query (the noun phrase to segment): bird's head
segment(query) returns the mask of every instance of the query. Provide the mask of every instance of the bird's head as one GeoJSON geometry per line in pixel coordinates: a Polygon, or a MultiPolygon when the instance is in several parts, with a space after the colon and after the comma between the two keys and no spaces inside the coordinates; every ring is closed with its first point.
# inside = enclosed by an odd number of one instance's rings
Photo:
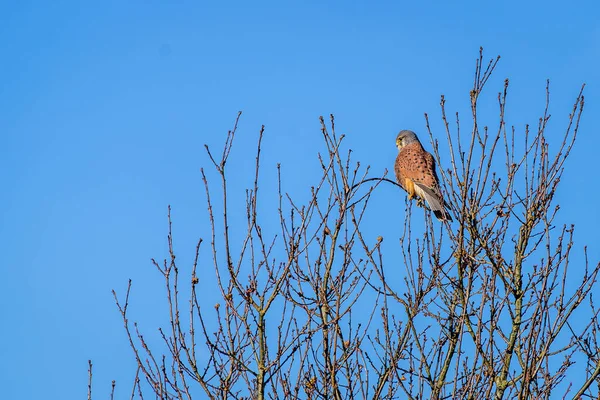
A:
{"type": "Polygon", "coordinates": [[[400,131],[396,139],[396,145],[398,149],[399,150],[400,150],[405,146],[412,143],[416,142],[419,143],[419,141],[416,135],[413,131],[407,130],[403,130],[401,131],[400,131]]]}

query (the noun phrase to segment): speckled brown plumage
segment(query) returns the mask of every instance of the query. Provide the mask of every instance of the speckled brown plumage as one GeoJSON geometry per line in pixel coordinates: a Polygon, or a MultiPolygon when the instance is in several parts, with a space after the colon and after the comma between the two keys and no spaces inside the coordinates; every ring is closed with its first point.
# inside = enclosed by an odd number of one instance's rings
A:
{"type": "Polygon", "coordinates": [[[405,179],[407,178],[414,182],[419,182],[431,188],[439,195],[438,180],[435,170],[435,161],[432,155],[424,150],[420,143],[416,142],[404,147],[399,153],[396,159],[395,167],[395,171],[398,182],[404,189],[408,191],[405,185],[405,179]]]}
{"type": "Polygon", "coordinates": [[[425,201],[438,219],[452,221],[450,214],[446,211],[444,201],[439,186],[434,157],[424,149],[413,132],[409,131],[401,131],[397,139],[397,144],[399,148],[399,152],[396,159],[394,171],[398,182],[408,193],[409,199],[418,198],[425,201]],[[407,140],[408,144],[404,144],[407,140]]]}

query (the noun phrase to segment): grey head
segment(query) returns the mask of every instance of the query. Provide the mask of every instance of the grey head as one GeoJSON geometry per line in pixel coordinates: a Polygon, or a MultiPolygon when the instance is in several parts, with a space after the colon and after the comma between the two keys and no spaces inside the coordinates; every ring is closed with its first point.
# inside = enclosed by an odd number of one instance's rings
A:
{"type": "Polygon", "coordinates": [[[408,130],[401,130],[397,136],[396,141],[396,145],[398,148],[398,150],[400,150],[405,146],[407,145],[415,142],[420,143],[419,140],[417,136],[414,131],[408,130]]]}

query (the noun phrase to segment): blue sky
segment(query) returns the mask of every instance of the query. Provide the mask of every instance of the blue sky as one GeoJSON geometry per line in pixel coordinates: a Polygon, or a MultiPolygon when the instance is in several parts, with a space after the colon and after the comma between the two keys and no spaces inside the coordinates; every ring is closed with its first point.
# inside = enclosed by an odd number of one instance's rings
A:
{"type": "MultiPolygon", "coordinates": [[[[439,95],[446,94],[449,110],[467,111],[475,57],[482,45],[488,57],[503,56],[487,94],[494,97],[505,77],[511,78],[507,121],[521,127],[527,122],[535,124],[543,109],[545,79],[551,78],[553,124],[560,133],[581,84],[587,83],[586,105],[580,135],[563,180],[561,221],[576,223],[576,246],[590,245],[590,260],[600,260],[600,246],[594,245],[600,215],[593,199],[600,195],[594,170],[589,167],[600,142],[595,119],[600,113],[600,7],[595,1],[553,2],[395,2],[329,1],[250,2],[106,1],[98,2],[3,2],[0,8],[0,70],[4,79],[0,91],[0,218],[1,278],[0,382],[7,399],[72,399],[85,397],[88,359],[95,361],[95,394],[106,399],[113,378],[122,397],[127,395],[135,368],[110,290],[123,291],[129,278],[133,278],[136,319],[155,327],[162,293],[149,259],[165,257],[167,204],[173,206],[176,246],[183,260],[190,260],[197,237],[208,235],[199,167],[208,166],[202,145],[220,146],[238,111],[244,111],[231,167],[242,172],[254,161],[250,151],[262,123],[265,127],[265,179],[273,178],[275,162],[282,161],[289,191],[305,188],[316,175],[315,150],[321,149],[318,116],[332,113],[358,159],[380,172],[391,167],[395,156],[394,137],[401,128],[425,133],[423,112],[439,117],[439,95]]],[[[402,195],[389,189],[379,221],[402,222],[404,204],[402,195]]],[[[241,173],[231,179],[234,187],[248,187],[252,178],[241,173]]],[[[490,124],[498,114],[492,99],[489,114],[490,124]]]]}

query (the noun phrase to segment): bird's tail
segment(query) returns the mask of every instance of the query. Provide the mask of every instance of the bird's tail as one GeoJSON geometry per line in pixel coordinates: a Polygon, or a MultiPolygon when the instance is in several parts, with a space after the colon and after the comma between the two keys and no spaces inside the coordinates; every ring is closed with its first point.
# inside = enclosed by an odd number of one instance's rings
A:
{"type": "Polygon", "coordinates": [[[415,183],[415,188],[417,193],[420,197],[426,201],[429,207],[433,212],[437,219],[441,221],[452,221],[450,214],[445,208],[445,204],[441,195],[436,194],[432,189],[419,183],[415,183]]]}
{"type": "Polygon", "coordinates": [[[453,221],[453,220],[448,211],[444,209],[440,209],[442,210],[433,210],[433,212],[437,219],[441,221],[446,221],[450,222],[453,221]]]}

